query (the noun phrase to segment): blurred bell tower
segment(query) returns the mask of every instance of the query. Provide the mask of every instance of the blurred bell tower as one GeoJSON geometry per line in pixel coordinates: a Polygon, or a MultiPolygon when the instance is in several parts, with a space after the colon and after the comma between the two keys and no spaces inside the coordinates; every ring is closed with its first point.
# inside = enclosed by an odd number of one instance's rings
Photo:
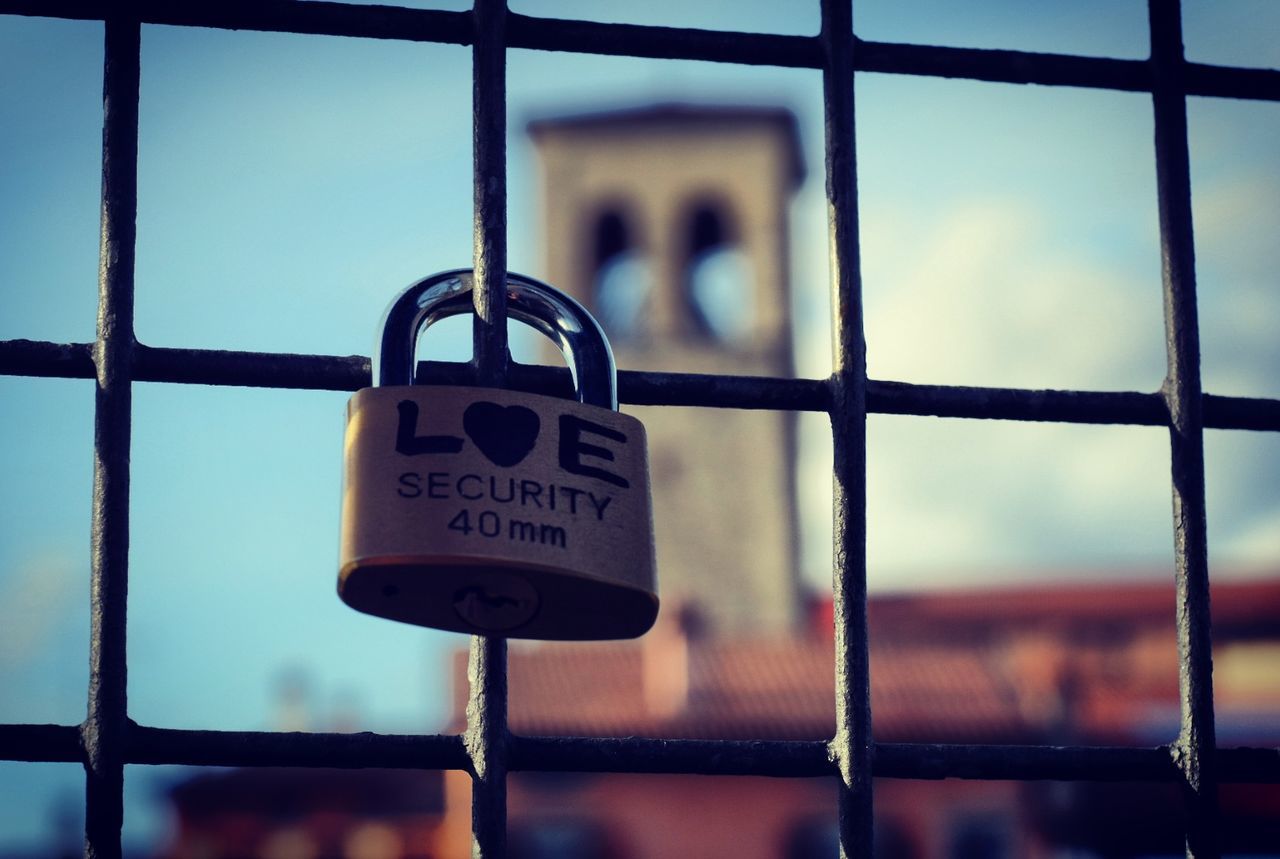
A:
{"type": "MultiPolygon", "coordinates": [[[[657,105],[638,109],[537,120],[528,125],[538,156],[546,280],[580,300],[605,327],[620,369],[793,377],[788,210],[804,172],[794,117],[786,110],[766,108],[657,105]]],[[[800,629],[805,605],[799,575],[795,464],[796,430],[794,413],[677,407],[627,407],[644,421],[649,437],[660,595],[665,609],[693,603],[713,634],[782,633],[800,629]]]]}

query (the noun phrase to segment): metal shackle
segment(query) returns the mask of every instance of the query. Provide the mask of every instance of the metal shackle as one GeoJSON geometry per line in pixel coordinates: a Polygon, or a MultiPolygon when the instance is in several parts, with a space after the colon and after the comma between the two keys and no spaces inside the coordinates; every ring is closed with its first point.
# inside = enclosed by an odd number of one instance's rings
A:
{"type": "MultiPolygon", "coordinates": [[[[553,340],[566,357],[574,380],[578,402],[617,410],[616,367],[611,349],[601,327],[582,305],[572,298],[549,285],[528,277],[508,272],[506,276],[508,315],[526,324],[553,340]]],[[[433,323],[444,318],[472,311],[473,270],[459,269],[432,275],[410,285],[389,306],[383,317],[380,340],[373,359],[373,378],[376,386],[413,385],[416,344],[419,337],[433,323]]]]}

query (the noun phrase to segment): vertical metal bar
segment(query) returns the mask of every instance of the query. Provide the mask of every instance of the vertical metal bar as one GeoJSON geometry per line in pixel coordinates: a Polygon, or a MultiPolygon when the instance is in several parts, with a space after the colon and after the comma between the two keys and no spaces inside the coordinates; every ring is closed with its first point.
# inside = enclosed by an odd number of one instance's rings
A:
{"type": "Polygon", "coordinates": [[[872,856],[872,749],[866,602],[866,368],[861,296],[855,149],[852,0],[822,0],[822,40],[825,51],[824,74],[826,181],[833,311],[834,365],[831,416],[834,446],[834,563],[833,578],[836,657],[836,732],[831,748],[840,771],[839,806],[840,855],[847,858],[872,856]]]}
{"type": "Polygon", "coordinates": [[[1199,859],[1218,856],[1217,821],[1217,791],[1204,469],[1202,400],[1185,88],[1183,84],[1183,51],[1179,0],[1149,0],[1149,15],[1152,51],[1155,146],[1162,252],[1168,374],[1162,391],[1169,409],[1176,579],[1177,632],[1180,666],[1181,728],[1174,752],[1183,776],[1182,786],[1187,808],[1186,854],[1199,859]]]}
{"type": "Polygon", "coordinates": [[[507,659],[506,640],[502,638],[472,636],[468,665],[469,695],[467,709],[467,730],[464,738],[472,769],[472,856],[477,857],[504,857],[506,848],[507,704],[507,659]]]}
{"type": "Polygon", "coordinates": [[[475,30],[473,48],[473,213],[475,288],[473,294],[475,311],[474,330],[474,357],[481,385],[499,386],[504,383],[509,361],[507,344],[505,275],[507,266],[507,237],[505,29],[507,12],[504,0],[476,0],[473,12],[475,30]]]}
{"type": "Polygon", "coordinates": [[[134,340],[133,324],[140,35],[138,19],[111,15],[105,21],[103,166],[98,320],[94,356],[96,371],[95,445],[91,555],[91,643],[87,717],[80,730],[86,753],[86,858],[101,859],[120,857],[123,814],[123,772],[127,722],[126,616],[129,531],[129,457],[131,433],[131,375],[134,340]]]}
{"type": "MultiPolygon", "coordinates": [[[[473,140],[475,316],[473,332],[474,360],[481,385],[501,386],[505,381],[508,369],[505,278],[507,263],[506,206],[506,161],[505,0],[476,0],[473,10],[473,140]]],[[[472,767],[472,852],[475,857],[504,857],[506,849],[507,706],[507,650],[505,638],[475,636],[471,642],[468,671],[470,682],[465,740],[472,767]]]]}

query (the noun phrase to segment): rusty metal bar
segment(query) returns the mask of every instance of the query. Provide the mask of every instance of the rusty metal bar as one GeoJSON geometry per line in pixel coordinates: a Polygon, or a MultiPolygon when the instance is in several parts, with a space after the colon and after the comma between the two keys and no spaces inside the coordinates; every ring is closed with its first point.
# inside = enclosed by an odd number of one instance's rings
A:
{"type": "Polygon", "coordinates": [[[1217,775],[1220,783],[1257,783],[1276,784],[1280,783],[1280,748],[1229,747],[1217,749],[1216,754],[1217,775]]]}
{"type": "MultiPolygon", "coordinates": [[[[1169,414],[1163,393],[1073,391],[913,385],[905,383],[869,380],[868,385],[868,411],[875,413],[925,415],[953,418],[994,419],[1069,423],[1168,426],[1169,414]]],[[[1280,400],[1204,394],[1202,402],[1205,426],[1219,429],[1280,430],[1280,400]]]]}
{"type": "Polygon", "coordinates": [[[1132,392],[1093,392],[922,385],[899,382],[868,380],[868,411],[875,413],[945,417],[1109,424],[1118,423],[1157,426],[1167,425],[1168,418],[1163,399],[1159,394],[1132,392]]]}
{"type": "MultiPolygon", "coordinates": [[[[1177,746],[1139,747],[1091,747],[878,743],[875,747],[874,772],[877,777],[913,779],[1032,780],[1058,780],[1179,782],[1183,777],[1177,746]]],[[[1280,749],[1261,748],[1227,748],[1218,750],[1219,775],[1224,783],[1277,783],[1280,779],[1280,749]]]]}
{"type": "Polygon", "coordinates": [[[1226,67],[1204,64],[1183,62],[1183,83],[1187,95],[1273,101],[1280,100],[1280,70],[1271,69],[1226,67]]]}
{"type": "Polygon", "coordinates": [[[1153,63],[1157,82],[1153,95],[1156,167],[1161,241],[1168,370],[1164,391],[1170,418],[1170,429],[1181,721],[1175,756],[1183,774],[1182,790],[1186,804],[1186,856],[1207,859],[1219,855],[1217,823],[1217,781],[1214,763],[1215,728],[1214,724],[1201,382],[1186,105],[1182,79],[1183,52],[1180,3],[1175,0],[1148,0],[1153,63]]]}
{"type": "Polygon", "coordinates": [[[1043,780],[1137,781],[1171,782],[1180,777],[1168,747],[1139,748],[928,744],[876,744],[874,771],[877,777],[912,779],[1043,780]]]}
{"type": "Polygon", "coordinates": [[[1007,50],[983,49],[858,41],[855,63],[857,71],[966,79],[1008,83],[1070,86],[1128,91],[1149,91],[1151,86],[1150,70],[1144,61],[1097,58],[1007,50]]]}
{"type": "Polygon", "coordinates": [[[461,736],[454,735],[389,735],[364,732],[347,734],[173,730],[132,725],[129,733],[128,762],[140,764],[178,764],[202,766],[267,766],[416,768],[466,770],[471,765],[461,736]]]}
{"type": "Polygon", "coordinates": [[[477,0],[474,11],[473,84],[473,224],[475,286],[472,294],[475,311],[473,333],[475,362],[479,384],[499,388],[505,384],[509,361],[505,280],[507,268],[507,166],[506,159],[505,0],[477,0]]]}
{"type": "Polygon", "coordinates": [[[542,18],[512,13],[509,26],[510,46],[548,51],[666,59],[688,59],[736,64],[802,68],[820,68],[822,64],[822,43],[815,37],[750,33],[542,18]]]}
{"type": "Polygon", "coordinates": [[[85,762],[80,726],[71,726],[40,724],[9,724],[0,726],[0,760],[35,762],[85,762]]]}
{"type": "MultiPolygon", "coordinates": [[[[1162,393],[1045,390],[925,385],[869,379],[867,383],[867,412],[958,418],[1167,426],[1169,413],[1162,393]]],[[[370,384],[370,360],[363,356],[331,356],[153,347],[138,344],[134,351],[136,381],[317,390],[353,391],[370,384]]],[[[829,407],[828,380],[778,378],[621,370],[618,375],[620,400],[628,404],[827,412],[829,407]]],[[[0,341],[0,375],[94,379],[92,344],[63,344],[23,340],[0,341]]],[[[1280,431],[1280,400],[1203,394],[1205,428],[1280,431]]],[[[508,383],[512,389],[570,397],[573,386],[568,369],[511,363],[508,383]]],[[[421,362],[415,377],[425,384],[476,385],[475,369],[465,363],[421,362]]]]}
{"type": "MultiPolygon", "coordinates": [[[[476,0],[473,9],[473,91],[474,285],[473,362],[479,384],[498,387],[506,385],[510,360],[508,348],[506,276],[507,266],[506,59],[506,0],[476,0]]],[[[468,664],[469,689],[465,743],[469,755],[472,780],[472,855],[478,859],[500,859],[506,854],[507,784],[507,644],[504,638],[472,636],[468,664]]]]}
{"type": "Polygon", "coordinates": [[[505,855],[508,752],[507,709],[508,692],[507,673],[507,643],[505,638],[472,636],[468,664],[469,695],[466,711],[467,728],[463,738],[468,755],[472,781],[472,857],[501,857],[505,855]]]}
{"type": "MultiPolygon", "coordinates": [[[[509,14],[507,46],[549,51],[818,69],[823,65],[822,45],[818,37],[705,30],[556,19],[509,14]]],[[[323,2],[296,3],[291,0],[260,0],[254,3],[140,4],[142,21],[149,23],[376,38],[452,44],[471,44],[472,30],[469,13],[323,2]]],[[[902,44],[856,40],[855,71],[956,78],[997,82],[1143,91],[1151,91],[1153,74],[1147,62],[1032,52],[902,44]]],[[[1280,70],[1225,67],[1191,63],[1183,67],[1187,94],[1280,101],[1280,70]]],[[[108,0],[3,0],[0,13],[101,20],[114,5],[108,0]]]]}
{"type": "Polygon", "coordinates": [[[854,42],[852,26],[852,0],[823,0],[821,37],[825,56],[823,71],[827,202],[834,347],[830,418],[834,442],[833,545],[833,602],[836,679],[836,730],[829,750],[839,770],[838,813],[840,854],[843,858],[872,856],[872,735],[867,614],[866,552],[866,414],[867,386],[860,272],[854,106],[854,42]]]}
{"type": "Polygon", "coordinates": [[[336,356],[220,351],[150,347],[139,344],[135,352],[135,379],[139,381],[345,391],[354,391],[371,385],[371,359],[363,356],[336,356]]]}
{"type": "Polygon", "coordinates": [[[716,775],[760,775],[778,777],[829,777],[837,773],[830,756],[828,743],[823,741],[749,741],[576,737],[529,737],[511,736],[511,771],[654,773],[716,775]]]}
{"type": "MultiPolygon", "coordinates": [[[[1015,51],[868,42],[859,41],[856,64],[857,71],[866,71],[1006,83],[1095,88],[1121,91],[1150,92],[1154,84],[1153,68],[1147,61],[1109,59],[1015,51]]],[[[1184,82],[1187,94],[1273,101],[1280,100],[1280,71],[1195,64],[1185,64],[1184,82]]]]}
{"type": "Polygon", "coordinates": [[[92,379],[96,377],[96,370],[93,360],[93,343],[61,343],[17,339],[0,342],[0,374],[35,377],[92,379]]]}
{"type": "Polygon", "coordinates": [[[1280,400],[1258,398],[1238,397],[1204,394],[1202,401],[1204,427],[1218,429],[1236,429],[1262,431],[1273,431],[1280,430],[1280,400]]]}
{"type": "MultiPolygon", "coordinates": [[[[538,771],[739,775],[797,778],[839,776],[839,763],[831,760],[828,743],[800,741],[714,741],[626,738],[511,737],[511,770],[538,771]]],[[[876,743],[871,768],[875,777],[923,780],[953,778],[976,780],[1067,780],[1176,782],[1182,776],[1169,746],[1143,748],[876,743]]],[[[1280,776],[1280,750],[1270,749],[1221,749],[1224,779],[1242,783],[1275,782],[1280,776]]]]}
{"type": "MultiPolygon", "coordinates": [[[[462,736],[452,735],[331,734],[178,730],[128,724],[126,764],[160,765],[426,768],[464,770],[471,767],[462,736]]],[[[738,741],[632,738],[511,736],[509,743],[511,771],[628,772],[785,777],[831,777],[838,773],[825,741],[738,741]]],[[[1172,746],[1140,748],[878,743],[874,749],[873,772],[876,777],[907,779],[1067,780],[1177,782],[1183,778],[1172,746]]],[[[84,762],[85,754],[77,727],[56,725],[0,725],[0,760],[43,762],[84,762]]],[[[1225,783],[1280,783],[1280,748],[1224,748],[1217,751],[1220,780],[1225,783]]]]}
{"type": "Polygon", "coordinates": [[[125,15],[109,17],[105,24],[104,111],[99,298],[96,341],[93,354],[96,371],[93,502],[91,542],[90,663],[87,717],[80,730],[85,751],[86,791],[85,854],[90,859],[120,857],[123,814],[123,775],[127,713],[126,617],[129,534],[129,503],[134,284],[137,190],[137,144],[141,24],[125,15]]]}
{"type": "MultiPolygon", "coordinates": [[[[253,0],[246,2],[167,3],[162,0],[141,1],[130,4],[143,23],[323,35],[375,38],[407,41],[470,44],[472,31],[469,13],[415,9],[384,5],[367,5],[325,2],[296,2],[292,0],[253,0]]],[[[8,0],[0,4],[0,13],[91,20],[102,20],[121,4],[116,0],[8,0]]]]}

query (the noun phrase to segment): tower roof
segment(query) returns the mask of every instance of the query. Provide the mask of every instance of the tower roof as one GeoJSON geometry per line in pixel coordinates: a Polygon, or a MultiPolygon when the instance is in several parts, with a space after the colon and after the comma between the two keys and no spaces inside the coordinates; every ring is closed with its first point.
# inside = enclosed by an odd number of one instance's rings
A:
{"type": "Polygon", "coordinates": [[[789,109],[775,106],[729,105],[702,105],[674,102],[663,102],[625,108],[565,114],[532,119],[526,126],[530,137],[537,141],[549,133],[564,131],[582,134],[671,130],[678,129],[742,129],[774,127],[783,134],[790,163],[790,176],[795,187],[803,181],[805,171],[796,117],[789,109]]]}

